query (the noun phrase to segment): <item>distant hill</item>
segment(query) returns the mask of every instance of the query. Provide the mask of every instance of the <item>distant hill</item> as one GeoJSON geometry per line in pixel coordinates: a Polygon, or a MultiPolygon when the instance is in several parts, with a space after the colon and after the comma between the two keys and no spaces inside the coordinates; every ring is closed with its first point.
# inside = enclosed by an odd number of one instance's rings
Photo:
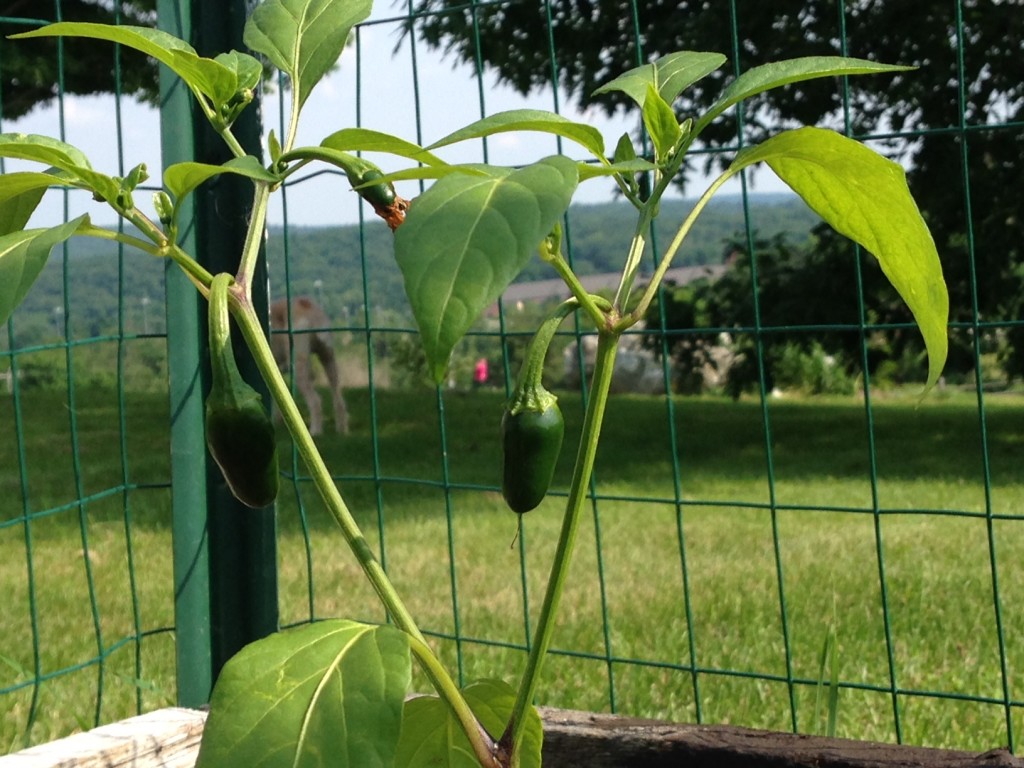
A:
{"type": "MultiPolygon", "coordinates": [[[[389,232],[383,223],[374,222],[365,227],[361,240],[359,227],[307,228],[292,230],[271,229],[268,247],[272,287],[284,284],[284,251],[289,252],[288,275],[294,292],[320,296],[330,316],[341,319],[361,314],[364,276],[369,299],[375,311],[407,314],[402,280],[392,257],[389,232]],[[318,279],[323,281],[319,291],[315,284],[318,279]]],[[[602,204],[578,205],[570,208],[566,239],[575,271],[583,276],[620,270],[636,223],[635,211],[626,201],[602,204]]],[[[742,237],[746,221],[740,195],[725,196],[712,200],[698,220],[674,264],[678,266],[721,264],[727,242],[742,237]]],[[[751,195],[749,210],[750,227],[762,237],[785,233],[795,242],[803,242],[820,219],[797,197],[783,194],[751,195]]],[[[660,251],[666,247],[692,205],[692,201],[672,200],[664,202],[654,235],[660,251]]],[[[556,276],[551,267],[535,258],[515,282],[546,280],[556,276]]]]}
{"type": "MultiPolygon", "coordinates": [[[[68,291],[73,338],[88,338],[116,332],[120,325],[129,333],[160,333],[164,328],[163,271],[174,266],[128,249],[121,258],[109,242],[79,238],[71,241],[66,251],[58,249],[15,317],[15,345],[21,347],[54,341],[62,338],[64,293],[68,291]]],[[[293,293],[320,296],[328,314],[340,323],[361,324],[364,289],[372,307],[374,324],[408,320],[408,314],[400,274],[392,257],[391,234],[383,222],[373,221],[361,229],[356,225],[335,227],[271,228],[268,247],[273,295],[282,296],[285,279],[285,253],[293,293]]],[[[676,260],[675,266],[721,264],[725,244],[742,236],[747,218],[760,237],[783,233],[801,243],[819,219],[797,198],[786,194],[752,195],[746,216],[740,196],[722,196],[713,200],[702,214],[676,260]]],[[[581,276],[619,270],[635,224],[635,213],[627,202],[612,203],[574,206],[569,213],[566,239],[575,269],[581,276]]],[[[663,203],[654,239],[660,250],[666,247],[693,201],[671,200],[663,203]]],[[[517,282],[554,278],[552,269],[537,259],[528,266],[517,282]]],[[[7,333],[0,333],[0,348],[7,348],[7,333]]]]}
{"type": "MultiPolygon", "coordinates": [[[[574,206],[569,213],[569,229],[574,268],[581,274],[616,271],[620,269],[635,226],[636,218],[634,209],[626,203],[615,202],[603,204],[574,206]]],[[[679,266],[722,263],[724,249],[728,241],[743,237],[747,223],[741,195],[723,195],[712,199],[697,220],[675,262],[679,266]]],[[[800,243],[820,220],[798,197],[784,194],[751,195],[747,213],[751,229],[763,237],[783,233],[800,243]]],[[[693,200],[670,200],[662,202],[660,216],[656,221],[655,238],[659,253],[668,245],[693,204],[693,200]]],[[[538,260],[521,278],[550,277],[550,271],[538,260]]]]}

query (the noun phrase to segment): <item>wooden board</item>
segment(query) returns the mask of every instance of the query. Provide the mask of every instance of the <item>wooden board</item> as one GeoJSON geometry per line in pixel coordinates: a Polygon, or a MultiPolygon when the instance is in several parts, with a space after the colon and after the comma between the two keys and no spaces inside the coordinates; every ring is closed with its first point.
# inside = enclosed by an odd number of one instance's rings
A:
{"type": "MultiPolygon", "coordinates": [[[[1024,761],[1001,748],[981,754],[781,733],[729,726],[676,724],[612,715],[540,708],[545,727],[544,768],[795,768],[1024,768],[1024,761]]],[[[0,768],[194,768],[206,712],[179,708],[167,708],[0,758],[0,768]]]]}
{"type": "Polygon", "coordinates": [[[760,768],[1024,768],[1024,760],[1013,756],[1003,748],[982,754],[820,737],[718,725],[688,725],[610,715],[540,708],[544,726],[544,764],[546,768],[760,768]]]}
{"type": "Polygon", "coordinates": [[[206,717],[205,712],[182,708],[166,708],[41,745],[0,758],[0,768],[192,768],[195,763],[206,717]]]}

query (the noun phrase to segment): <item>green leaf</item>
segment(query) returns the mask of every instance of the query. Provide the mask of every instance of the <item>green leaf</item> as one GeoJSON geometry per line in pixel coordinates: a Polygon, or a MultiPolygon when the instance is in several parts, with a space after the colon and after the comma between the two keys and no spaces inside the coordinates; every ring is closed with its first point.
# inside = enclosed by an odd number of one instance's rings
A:
{"type": "Polygon", "coordinates": [[[16,307],[23,300],[29,289],[41,272],[54,246],[67,240],[84,224],[88,224],[88,215],[83,215],[73,220],[52,228],[13,231],[0,237],[0,325],[6,323],[16,307]]]}
{"type": "Polygon", "coordinates": [[[71,22],[58,22],[32,31],[11,36],[15,38],[24,38],[54,36],[79,37],[104,40],[124,45],[139,51],[164,64],[186,82],[191,89],[208,97],[218,108],[229,100],[238,89],[238,72],[213,59],[200,57],[188,43],[163,31],[145,27],[126,25],[117,26],[95,23],[71,22]]]}
{"type": "MultiPolygon", "coordinates": [[[[404,152],[396,152],[424,162],[429,160],[430,164],[415,167],[386,174],[373,180],[372,184],[415,179],[437,179],[455,173],[486,177],[493,176],[492,169],[482,164],[450,165],[410,143],[404,152]]],[[[317,160],[336,166],[345,172],[354,188],[362,188],[361,174],[374,166],[361,158],[337,147],[347,146],[350,142],[343,137],[330,142],[335,146],[298,147],[280,156],[280,160],[286,163],[296,160],[317,160]]],[[[325,142],[333,138],[328,136],[325,142]]]]}
{"type": "Polygon", "coordinates": [[[1,175],[4,182],[0,186],[0,203],[5,202],[13,198],[32,191],[42,191],[51,186],[62,186],[67,182],[57,175],[37,172],[14,172],[1,175]]]}
{"type": "MultiPolygon", "coordinates": [[[[479,768],[470,744],[447,704],[435,696],[424,696],[407,701],[396,760],[396,768],[434,768],[439,765],[448,768],[479,768]]],[[[464,697],[477,718],[492,737],[500,737],[513,710],[515,691],[503,681],[486,680],[471,684],[463,690],[464,697]]],[[[541,767],[542,724],[537,710],[531,707],[527,712],[527,723],[520,752],[519,768],[537,768],[541,767]]]]}
{"type": "Polygon", "coordinates": [[[478,163],[465,164],[419,166],[384,174],[377,182],[385,181],[390,182],[410,180],[423,180],[427,179],[434,180],[454,175],[470,176],[480,178],[490,178],[500,174],[495,174],[493,167],[478,163]]]}
{"type": "Polygon", "coordinates": [[[863,59],[829,56],[813,56],[792,59],[763,65],[748,70],[735,79],[723,92],[719,99],[697,123],[694,129],[695,134],[699,133],[704,127],[733,105],[762,92],[796,82],[819,78],[903,71],[914,69],[913,67],[883,64],[863,59]]]}
{"type": "Polygon", "coordinates": [[[657,166],[646,160],[639,158],[630,159],[608,165],[598,165],[582,162],[578,163],[579,178],[581,182],[593,178],[619,174],[632,174],[655,170],[657,166]]]}
{"type": "Polygon", "coordinates": [[[658,94],[670,105],[683,90],[719,68],[726,62],[726,57],[720,53],[684,51],[666,55],[651,63],[637,67],[622,74],[594,91],[593,95],[615,91],[624,92],[640,106],[644,106],[647,96],[647,85],[653,86],[658,94]]]}
{"type": "Polygon", "coordinates": [[[229,52],[217,55],[214,60],[236,74],[236,90],[247,89],[255,89],[263,75],[263,67],[259,60],[247,54],[233,50],[229,52]]]}
{"type": "Polygon", "coordinates": [[[191,192],[201,184],[211,178],[224,173],[230,173],[273,184],[278,180],[276,176],[265,169],[256,157],[248,156],[233,158],[220,165],[216,165],[194,162],[182,162],[167,167],[163,173],[163,182],[168,191],[178,200],[191,192]]]}
{"type": "Polygon", "coordinates": [[[246,646],[225,665],[215,685],[196,768],[312,768],[322,766],[336,768],[384,768],[392,766],[399,736],[404,698],[411,679],[411,661],[406,635],[392,627],[367,625],[343,620],[332,620],[283,631],[246,646]]]}
{"type": "Polygon", "coordinates": [[[604,160],[604,142],[600,131],[590,125],[574,122],[560,115],[541,110],[525,109],[517,109],[494,114],[473,123],[446,136],[427,148],[434,149],[467,140],[480,138],[504,132],[525,131],[534,131],[552,134],[567,138],[581,145],[599,159],[604,160]]]}
{"type": "MultiPolygon", "coordinates": [[[[16,191],[6,186],[11,176],[17,176],[21,174],[9,174],[4,176],[5,185],[0,191],[0,236],[21,230],[25,227],[44,196],[47,186],[36,185],[16,191]]],[[[12,185],[16,190],[18,185],[12,185]]],[[[37,174],[43,176],[47,174],[37,174]]]]}
{"type": "Polygon", "coordinates": [[[628,132],[621,135],[617,143],[613,157],[613,161],[617,163],[627,161],[631,161],[637,158],[636,151],[629,133],[628,132]]]}
{"type": "Polygon", "coordinates": [[[647,85],[648,92],[643,104],[642,111],[643,122],[654,144],[656,156],[659,160],[663,161],[667,159],[681,137],[682,132],[675,114],[672,108],[651,85],[647,85]]]}
{"type": "Polygon", "coordinates": [[[250,49],[266,55],[275,66],[291,78],[297,105],[301,107],[314,87],[335,63],[343,51],[352,27],[367,18],[372,8],[372,0],[266,0],[256,7],[246,24],[243,36],[244,41],[250,49]]]}
{"type": "Polygon", "coordinates": [[[365,151],[383,152],[402,157],[431,166],[441,166],[448,165],[445,161],[416,144],[385,133],[363,128],[346,128],[329,135],[321,142],[321,146],[335,150],[348,152],[365,151]]]}
{"type": "Polygon", "coordinates": [[[395,233],[396,257],[420,332],[430,370],[436,381],[442,382],[452,349],[484,309],[494,302],[522,269],[568,207],[579,179],[575,161],[556,155],[516,171],[494,169],[496,175],[481,177],[453,174],[440,180],[414,202],[403,225],[395,233]]]}
{"type": "Polygon", "coordinates": [[[910,308],[924,338],[929,358],[928,389],[938,381],[947,355],[948,295],[934,241],[910,193],[902,167],[855,141],[829,130],[807,127],[782,133],[739,154],[729,169],[734,173],[756,162],[764,162],[835,230],[857,242],[876,257],[884,273],[910,308]]]}
{"type": "Polygon", "coordinates": [[[65,171],[70,177],[63,180],[68,183],[78,183],[96,192],[101,198],[115,203],[121,190],[121,184],[111,177],[93,170],[87,157],[77,148],[64,142],[45,136],[16,133],[0,134],[0,157],[9,157],[38,162],[65,171]]]}
{"type": "Polygon", "coordinates": [[[88,158],[77,147],[47,136],[19,133],[0,133],[0,156],[28,160],[63,169],[91,168],[88,158]]]}

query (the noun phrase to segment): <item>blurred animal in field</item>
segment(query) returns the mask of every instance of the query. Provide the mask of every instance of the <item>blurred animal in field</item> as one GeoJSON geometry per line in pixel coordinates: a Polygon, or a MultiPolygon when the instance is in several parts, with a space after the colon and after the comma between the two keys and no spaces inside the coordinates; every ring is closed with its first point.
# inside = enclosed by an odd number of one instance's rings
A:
{"type": "Polygon", "coordinates": [[[330,322],[322,307],[310,297],[300,296],[292,299],[290,317],[287,300],[276,300],[270,305],[271,344],[275,360],[280,370],[287,374],[294,358],[294,384],[305,401],[309,412],[309,427],[311,435],[320,435],[323,430],[323,409],[321,397],[316,389],[311,358],[316,357],[324,370],[331,392],[335,428],[338,433],[348,433],[348,417],[346,404],[342,393],[339,369],[331,333],[328,329],[330,322]]]}

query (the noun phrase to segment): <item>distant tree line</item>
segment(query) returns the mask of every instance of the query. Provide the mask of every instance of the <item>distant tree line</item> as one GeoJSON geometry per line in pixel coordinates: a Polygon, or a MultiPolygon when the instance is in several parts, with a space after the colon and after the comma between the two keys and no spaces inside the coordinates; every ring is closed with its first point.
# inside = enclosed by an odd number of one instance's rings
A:
{"type": "MultiPolygon", "coordinates": [[[[724,391],[735,397],[763,386],[834,394],[852,392],[858,376],[866,369],[883,385],[923,381],[926,365],[918,331],[905,314],[903,302],[883,277],[852,259],[837,258],[829,249],[840,242],[834,238],[797,245],[783,235],[754,240],[752,250],[744,239],[731,244],[726,272],[716,280],[701,280],[681,286],[667,285],[649,311],[645,322],[648,330],[665,332],[645,335],[645,345],[657,354],[669,354],[674,359],[678,390],[697,392],[708,386],[708,370],[724,391]]],[[[969,364],[960,360],[960,371],[969,364]]]]}

